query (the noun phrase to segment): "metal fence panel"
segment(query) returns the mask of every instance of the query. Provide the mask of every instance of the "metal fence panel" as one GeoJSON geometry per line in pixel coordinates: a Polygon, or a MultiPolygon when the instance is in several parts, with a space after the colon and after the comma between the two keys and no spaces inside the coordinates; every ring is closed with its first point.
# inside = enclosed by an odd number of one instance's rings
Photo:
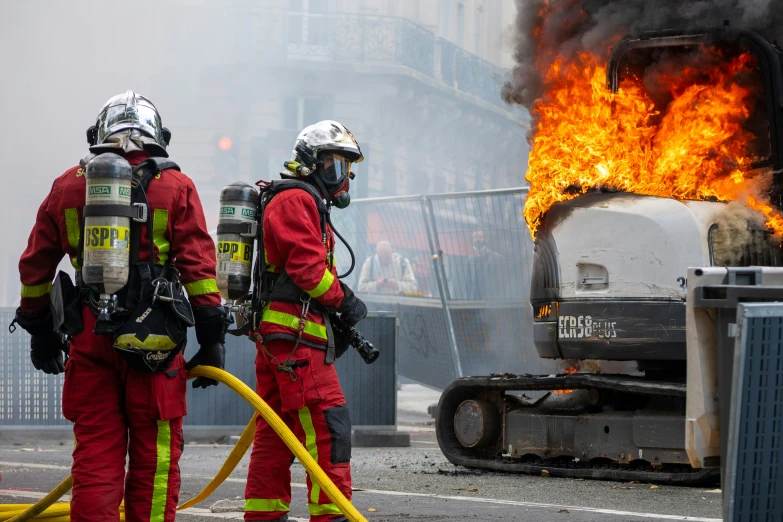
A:
{"type": "MultiPolygon", "coordinates": [[[[525,188],[465,193],[358,200],[346,210],[334,214],[333,221],[357,252],[357,272],[345,282],[361,294],[371,310],[397,311],[400,321],[399,370],[402,376],[442,389],[458,376],[497,373],[547,373],[554,370],[554,362],[539,359],[532,340],[532,314],[529,297],[533,244],[523,216],[525,188]],[[377,290],[359,282],[362,264],[373,263],[377,242],[389,240],[394,250],[410,260],[417,283],[417,292],[400,293],[389,289],[377,290]]],[[[346,268],[347,252],[338,248],[337,259],[341,272],[346,268]]]]}
{"type": "Polygon", "coordinates": [[[0,311],[0,425],[27,426],[58,425],[70,425],[69,421],[62,417],[61,408],[63,375],[55,376],[47,375],[34,369],[30,360],[30,335],[19,327],[14,334],[9,333],[7,326],[15,317],[15,308],[5,308],[0,311]]]}
{"type": "Polygon", "coordinates": [[[739,306],[738,321],[742,329],[736,345],[730,421],[726,477],[729,483],[725,497],[727,504],[726,520],[732,522],[779,521],[783,519],[783,304],[747,304],[739,306]]]}
{"type": "Polygon", "coordinates": [[[516,300],[529,304],[529,288],[532,265],[533,244],[522,213],[526,191],[518,190],[484,193],[477,193],[469,197],[441,196],[431,198],[437,239],[443,254],[443,263],[447,276],[449,300],[516,300]]]}
{"type": "MultiPolygon", "coordinates": [[[[378,262],[375,254],[377,244],[381,241],[389,241],[395,252],[401,256],[399,263],[407,259],[415,275],[415,285],[403,293],[409,296],[439,298],[436,276],[432,263],[432,257],[427,238],[426,219],[421,200],[417,198],[408,198],[370,204],[351,205],[346,211],[332,213],[332,220],[337,230],[344,236],[355,252],[356,264],[354,272],[344,281],[358,292],[366,292],[370,290],[360,278],[363,270],[366,276],[371,277],[373,273],[378,274],[378,262]]],[[[335,255],[338,272],[343,273],[347,271],[350,265],[350,255],[342,243],[338,240],[335,255]]],[[[391,293],[392,289],[382,289],[372,293],[391,293]]]]}

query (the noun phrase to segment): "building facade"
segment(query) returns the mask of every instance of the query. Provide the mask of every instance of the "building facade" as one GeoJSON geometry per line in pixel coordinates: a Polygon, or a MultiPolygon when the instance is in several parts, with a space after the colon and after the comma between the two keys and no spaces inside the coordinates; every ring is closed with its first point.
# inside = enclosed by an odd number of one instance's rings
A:
{"type": "MultiPolygon", "coordinates": [[[[179,156],[190,157],[190,172],[203,192],[215,195],[226,181],[274,178],[290,154],[297,131],[307,124],[329,117],[347,124],[362,145],[367,160],[356,167],[357,177],[352,191],[359,197],[462,191],[517,186],[524,182],[526,114],[501,102],[499,91],[512,58],[503,41],[513,17],[513,1],[459,0],[420,1],[412,0],[287,0],[261,2],[232,2],[218,10],[208,3],[195,8],[189,1],[181,9],[214,10],[214,22],[193,39],[202,46],[195,55],[190,48],[176,62],[181,66],[197,56],[202,68],[187,67],[187,71],[200,71],[191,81],[200,87],[189,95],[206,103],[205,114],[191,115],[192,121],[182,122],[176,145],[179,156]]],[[[171,101],[189,105],[184,96],[171,101]]]]}

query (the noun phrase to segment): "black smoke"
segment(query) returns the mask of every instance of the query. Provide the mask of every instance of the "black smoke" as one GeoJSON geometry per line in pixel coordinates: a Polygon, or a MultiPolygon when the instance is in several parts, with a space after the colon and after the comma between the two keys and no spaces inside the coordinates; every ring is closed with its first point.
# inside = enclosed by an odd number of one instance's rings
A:
{"type": "Polygon", "coordinates": [[[506,101],[530,108],[543,94],[543,72],[547,71],[555,58],[573,59],[581,52],[586,51],[601,57],[608,57],[611,46],[624,36],[652,30],[721,26],[727,21],[732,27],[756,30],[771,41],[783,40],[783,1],[778,0],[602,0],[516,0],[517,12],[515,27],[514,56],[516,62],[511,78],[503,87],[502,95],[506,101]]]}

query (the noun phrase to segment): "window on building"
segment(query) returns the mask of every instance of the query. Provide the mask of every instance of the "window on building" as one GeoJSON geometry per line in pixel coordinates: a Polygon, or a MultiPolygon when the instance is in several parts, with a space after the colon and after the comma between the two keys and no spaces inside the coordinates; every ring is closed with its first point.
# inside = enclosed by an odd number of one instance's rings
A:
{"type": "Polygon", "coordinates": [[[325,15],[334,10],[337,0],[289,0],[288,5],[289,10],[288,39],[289,44],[323,45],[327,43],[330,24],[325,15]]]}
{"type": "Polygon", "coordinates": [[[483,4],[478,5],[476,19],[476,33],[475,51],[477,55],[484,57],[485,53],[485,14],[483,4]]]}
{"type": "Polygon", "coordinates": [[[465,6],[464,2],[460,1],[457,5],[456,39],[455,40],[456,44],[460,47],[464,47],[464,35],[465,29],[464,25],[465,19],[465,6]]]}
{"type": "Polygon", "coordinates": [[[451,37],[450,26],[451,28],[451,4],[452,0],[441,0],[440,5],[440,36],[445,39],[450,39],[451,37]]]}

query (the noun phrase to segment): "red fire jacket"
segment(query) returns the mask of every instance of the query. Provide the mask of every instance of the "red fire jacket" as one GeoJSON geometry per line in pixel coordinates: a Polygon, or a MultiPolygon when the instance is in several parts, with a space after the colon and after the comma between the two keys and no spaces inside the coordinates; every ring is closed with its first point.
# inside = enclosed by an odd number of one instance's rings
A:
{"type": "MultiPolygon", "coordinates": [[[[270,270],[280,273],[284,270],[294,284],[323,305],[337,308],[345,296],[337,278],[333,259],[327,259],[327,249],[322,242],[322,234],[318,209],[312,196],[303,189],[289,189],[274,197],[265,210],[263,220],[265,258],[270,270]]],[[[302,309],[302,303],[272,302],[265,309],[262,316],[261,333],[264,337],[276,334],[295,335],[299,326],[302,309]]],[[[309,311],[303,333],[303,340],[323,346],[328,341],[322,314],[309,311]]],[[[327,246],[333,251],[334,236],[329,226],[327,232],[327,246]]]]}
{"type": "MultiPolygon", "coordinates": [[[[162,264],[170,258],[178,270],[193,307],[219,306],[221,301],[215,279],[216,255],[214,243],[208,233],[202,206],[193,182],[178,170],[166,169],[150,181],[147,195],[153,218],[152,240],[155,246],[156,262],[162,264]]],[[[58,264],[65,254],[69,255],[73,266],[78,270],[77,253],[86,186],[83,169],[77,166],[70,169],[54,181],[51,191],[39,208],[34,227],[29,237],[28,245],[19,262],[22,290],[21,308],[26,313],[33,313],[48,304],[49,295],[58,264]]],[[[144,225],[141,232],[140,261],[149,259],[149,232],[144,225]]],[[[126,158],[134,167],[150,156],[146,153],[137,152],[127,154],[126,158]]]]}

